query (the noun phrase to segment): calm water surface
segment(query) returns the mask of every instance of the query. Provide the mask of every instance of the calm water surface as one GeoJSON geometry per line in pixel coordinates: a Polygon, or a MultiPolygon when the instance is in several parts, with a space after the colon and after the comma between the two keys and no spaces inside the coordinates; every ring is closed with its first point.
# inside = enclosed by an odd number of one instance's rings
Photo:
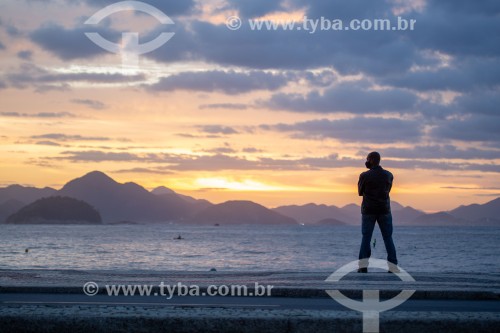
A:
{"type": "MultiPolygon", "coordinates": [[[[222,226],[197,227],[193,226],[165,225],[65,226],[28,226],[0,225],[0,269],[75,269],[88,270],[92,269],[107,270],[198,270],[205,271],[211,268],[226,271],[331,271],[357,258],[361,236],[358,227],[313,227],[291,226],[284,227],[222,226]],[[181,234],[184,240],[173,240],[181,234]]],[[[500,242],[500,228],[442,227],[396,227],[394,237],[401,267],[414,272],[500,272],[500,264],[497,256],[500,242]]],[[[377,228],[374,237],[378,240],[371,256],[384,259],[386,255],[381,236],[377,228]]]]}

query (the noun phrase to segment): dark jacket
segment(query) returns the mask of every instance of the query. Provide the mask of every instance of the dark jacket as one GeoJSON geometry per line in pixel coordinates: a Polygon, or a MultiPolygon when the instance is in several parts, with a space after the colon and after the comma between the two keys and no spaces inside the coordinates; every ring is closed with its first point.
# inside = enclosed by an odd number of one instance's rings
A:
{"type": "Polygon", "coordinates": [[[385,170],[380,166],[377,166],[361,174],[359,178],[358,189],[359,196],[363,196],[363,200],[361,210],[361,214],[387,214],[391,213],[389,192],[391,191],[393,180],[393,175],[389,171],[385,170]]]}

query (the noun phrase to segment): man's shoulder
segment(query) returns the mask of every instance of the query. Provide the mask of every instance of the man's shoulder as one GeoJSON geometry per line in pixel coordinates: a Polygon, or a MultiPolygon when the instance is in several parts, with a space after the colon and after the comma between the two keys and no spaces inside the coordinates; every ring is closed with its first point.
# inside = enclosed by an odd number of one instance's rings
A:
{"type": "Polygon", "coordinates": [[[365,171],[360,174],[360,178],[364,177],[369,174],[371,170],[367,170],[369,171],[365,171]]]}
{"type": "Polygon", "coordinates": [[[384,169],[382,169],[384,173],[386,173],[389,177],[393,178],[393,174],[388,170],[384,169]]]}
{"type": "Polygon", "coordinates": [[[393,176],[393,174],[389,171],[381,167],[377,167],[379,168],[372,169],[365,171],[360,174],[360,178],[372,175],[374,177],[379,177],[381,172],[388,176],[392,178],[393,176]]]}

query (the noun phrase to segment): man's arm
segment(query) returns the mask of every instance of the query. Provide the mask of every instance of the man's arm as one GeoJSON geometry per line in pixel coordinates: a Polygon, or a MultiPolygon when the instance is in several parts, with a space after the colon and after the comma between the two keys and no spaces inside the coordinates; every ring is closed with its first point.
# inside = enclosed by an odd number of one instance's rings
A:
{"type": "Polygon", "coordinates": [[[359,180],[358,183],[358,194],[359,196],[363,196],[364,190],[364,179],[363,174],[360,174],[359,180]]]}
{"type": "Polygon", "coordinates": [[[389,194],[392,188],[394,178],[392,173],[389,173],[389,182],[388,189],[387,193],[389,194]]]}

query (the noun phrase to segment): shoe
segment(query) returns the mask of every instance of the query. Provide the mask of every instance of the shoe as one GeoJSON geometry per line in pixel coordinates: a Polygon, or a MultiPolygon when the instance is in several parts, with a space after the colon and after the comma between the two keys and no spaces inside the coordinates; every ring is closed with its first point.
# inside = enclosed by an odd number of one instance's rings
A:
{"type": "Polygon", "coordinates": [[[356,271],[359,273],[368,273],[368,272],[367,268],[360,268],[356,271]]]}
{"type": "Polygon", "coordinates": [[[388,271],[388,273],[400,273],[400,272],[399,268],[395,265],[391,265],[392,270],[392,272],[390,268],[388,271]]]}

